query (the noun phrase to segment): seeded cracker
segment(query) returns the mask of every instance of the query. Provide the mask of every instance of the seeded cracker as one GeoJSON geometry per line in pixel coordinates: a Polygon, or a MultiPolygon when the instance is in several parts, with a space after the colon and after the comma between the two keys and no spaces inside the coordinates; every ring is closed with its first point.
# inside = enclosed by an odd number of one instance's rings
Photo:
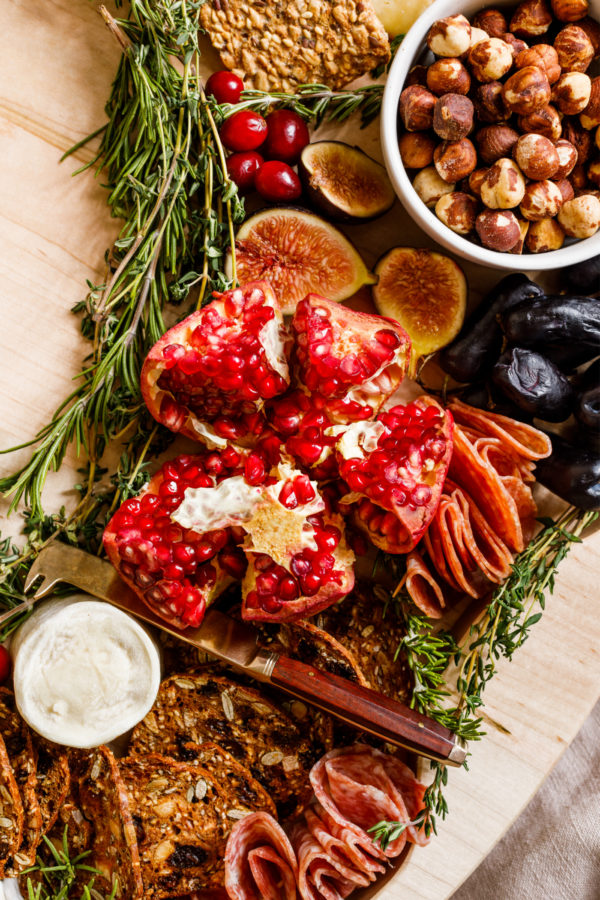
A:
{"type": "Polygon", "coordinates": [[[5,744],[0,736],[0,876],[3,876],[5,864],[21,844],[23,829],[23,822],[24,816],[21,798],[5,744]]]}
{"type": "Polygon", "coordinates": [[[407,703],[412,689],[412,677],[409,669],[402,657],[394,658],[399,644],[406,632],[403,621],[396,613],[393,603],[385,604],[374,594],[371,587],[361,584],[348,596],[316,617],[316,623],[335,637],[355,659],[371,688],[389,697],[407,703]]]}
{"type": "Polygon", "coordinates": [[[24,818],[21,842],[13,856],[6,861],[4,871],[5,877],[14,877],[35,862],[37,847],[41,838],[42,826],[42,817],[37,795],[36,757],[29,728],[18,712],[12,692],[6,688],[0,688],[0,729],[12,767],[21,798],[24,818]]]}
{"type": "Polygon", "coordinates": [[[121,759],[119,765],[134,814],[135,827],[138,840],[146,900],[171,897],[221,885],[224,877],[224,853],[227,837],[236,819],[229,815],[233,810],[224,790],[219,787],[215,777],[206,768],[154,754],[146,756],[121,759]]]}
{"type": "Polygon", "coordinates": [[[70,772],[67,753],[65,749],[37,735],[33,735],[34,749],[37,755],[37,792],[42,819],[42,834],[46,834],[52,827],[69,792],[70,784],[70,772]]]}
{"type": "Polygon", "coordinates": [[[135,727],[129,751],[131,756],[155,753],[178,757],[185,743],[211,741],[222,747],[247,768],[273,799],[282,818],[305,807],[312,793],[307,774],[317,758],[310,741],[289,715],[259,692],[227,678],[202,672],[170,676],[162,682],[154,707],[141,723],[135,727]]]}
{"type": "Polygon", "coordinates": [[[109,895],[116,884],[116,897],[120,900],[142,900],[146,895],[143,888],[139,855],[128,795],[115,758],[107,747],[101,746],[92,753],[86,771],[79,779],[79,801],[81,810],[86,819],[93,824],[92,854],[85,862],[100,871],[101,875],[96,877],[94,884],[96,890],[109,895]]]}
{"type": "Polygon", "coordinates": [[[387,35],[368,0],[288,0],[251,0],[209,0],[201,8],[201,24],[219,53],[225,67],[233,70],[243,77],[247,89],[291,91],[300,84],[318,82],[337,90],[390,58],[390,49],[387,35]]]}

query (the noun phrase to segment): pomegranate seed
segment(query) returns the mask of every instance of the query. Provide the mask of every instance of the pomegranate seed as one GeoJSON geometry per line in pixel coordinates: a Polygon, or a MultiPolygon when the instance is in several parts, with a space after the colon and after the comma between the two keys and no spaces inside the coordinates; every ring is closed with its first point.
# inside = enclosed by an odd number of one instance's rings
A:
{"type": "Polygon", "coordinates": [[[242,554],[232,549],[228,550],[226,548],[219,556],[219,561],[222,567],[229,575],[235,579],[241,579],[244,575],[246,568],[246,559],[242,554]]]}
{"type": "Polygon", "coordinates": [[[282,608],[283,602],[273,597],[269,597],[267,598],[261,598],[259,601],[260,606],[267,612],[272,614],[276,614],[282,608]]]}
{"type": "Polygon", "coordinates": [[[315,574],[310,574],[301,580],[301,589],[304,596],[312,596],[317,593],[321,585],[321,580],[319,576],[315,574]]]}
{"type": "Polygon", "coordinates": [[[309,574],[310,568],[310,563],[306,560],[298,556],[292,558],[290,567],[293,574],[299,577],[303,577],[309,574]]]}
{"type": "Polygon", "coordinates": [[[389,329],[377,331],[375,336],[379,342],[390,348],[395,349],[400,345],[401,339],[397,333],[389,329]]]}
{"type": "Polygon", "coordinates": [[[274,594],[278,584],[278,580],[276,575],[268,573],[260,573],[256,580],[256,590],[261,598],[272,595],[274,594]]]}
{"type": "Polygon", "coordinates": [[[141,509],[144,513],[153,511],[160,505],[160,501],[158,497],[150,493],[144,495],[141,499],[141,509]]]}
{"type": "Polygon", "coordinates": [[[164,568],[164,577],[170,580],[176,581],[184,577],[184,571],[182,567],[174,563],[171,563],[164,568]]]}
{"type": "Polygon", "coordinates": [[[196,558],[196,549],[192,544],[178,543],[173,549],[173,556],[175,561],[181,565],[186,567],[194,563],[196,558]]]}
{"type": "Polygon", "coordinates": [[[315,534],[315,540],[319,550],[326,550],[331,551],[335,550],[339,543],[341,538],[341,532],[334,526],[326,526],[325,528],[317,530],[315,534]]]}
{"type": "Polygon", "coordinates": [[[266,469],[264,461],[258,453],[252,452],[247,458],[244,469],[244,474],[248,483],[252,485],[258,485],[262,483],[266,475],[266,469]]]}
{"type": "Polygon", "coordinates": [[[195,545],[195,554],[198,562],[202,563],[213,557],[217,552],[212,543],[205,542],[201,542],[195,545]]]}
{"type": "Polygon", "coordinates": [[[297,599],[299,592],[298,586],[294,579],[290,576],[286,576],[280,581],[278,589],[278,595],[281,600],[288,602],[297,599]]]}
{"type": "Polygon", "coordinates": [[[294,478],[294,488],[296,495],[301,503],[303,504],[311,502],[316,496],[315,491],[308,477],[304,475],[294,478]]]}
{"type": "Polygon", "coordinates": [[[298,500],[294,488],[294,482],[288,481],[283,486],[279,494],[279,501],[286,509],[293,510],[298,506],[298,500]]]}
{"type": "Polygon", "coordinates": [[[248,593],[246,599],[246,603],[248,607],[253,608],[258,608],[260,605],[258,595],[256,591],[252,591],[248,593]]]}

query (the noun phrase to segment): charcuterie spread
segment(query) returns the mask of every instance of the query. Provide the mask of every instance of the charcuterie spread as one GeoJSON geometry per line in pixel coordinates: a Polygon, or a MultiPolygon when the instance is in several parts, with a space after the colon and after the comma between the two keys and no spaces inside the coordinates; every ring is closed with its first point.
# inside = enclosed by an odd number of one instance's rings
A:
{"type": "Polygon", "coordinates": [[[432,18],[424,34],[431,55],[413,59],[401,85],[402,37],[428,3],[298,0],[285,4],[132,0],[126,19],[99,10],[122,52],[93,163],[109,185],[109,209],[124,225],[106,260],[105,278],[76,309],[91,350],[74,390],[35,439],[25,466],[0,481],[0,490],[25,517],[26,545],[0,549],[0,894],[48,900],[338,900],[373,890],[429,841],[447,812],[445,764],[461,764],[469,742],[483,737],[482,694],[501,656],[510,659],[541,615],[559,563],[600,510],[600,419],[598,415],[600,271],[594,235],[600,225],[600,78],[594,76],[600,31],[586,0],[536,0],[432,18]],[[397,198],[407,203],[398,166],[414,172],[412,214],[424,223],[430,207],[446,230],[469,240],[465,258],[513,255],[482,300],[459,263],[442,253],[385,239],[378,261],[366,260],[351,228],[386,216],[393,225],[397,198]],[[357,146],[319,136],[322,121],[370,123],[385,106],[386,76],[399,164],[387,151],[385,167],[357,146]],[[100,600],[61,587],[53,599],[31,607],[70,575],[67,569],[35,590],[37,558],[63,544],[84,560],[79,577],[100,600]],[[76,507],[47,514],[41,493],[49,470],[60,466],[73,441],[81,460],[76,507]],[[570,249],[579,256],[548,279],[520,274],[518,255],[570,249]],[[225,69],[204,73],[201,50],[210,40],[225,69]],[[548,516],[538,480],[560,499],[560,513],[548,516]],[[433,747],[427,765],[415,753],[433,747]]]}

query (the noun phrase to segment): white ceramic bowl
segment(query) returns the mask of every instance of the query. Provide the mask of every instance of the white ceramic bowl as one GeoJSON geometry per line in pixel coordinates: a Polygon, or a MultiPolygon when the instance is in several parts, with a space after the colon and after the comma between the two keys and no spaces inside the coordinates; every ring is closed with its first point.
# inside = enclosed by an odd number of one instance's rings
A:
{"type": "MultiPolygon", "coordinates": [[[[426,47],[425,39],[431,25],[440,18],[461,13],[471,20],[475,13],[486,6],[514,8],[519,0],[510,3],[503,0],[487,4],[482,0],[463,0],[462,5],[454,0],[436,0],[421,15],[410,29],[401,44],[392,65],[384,92],[381,119],[381,139],[384,158],[388,173],[401,203],[418,225],[439,244],[465,259],[494,268],[517,271],[526,270],[552,270],[559,269],[590,258],[600,253],[600,231],[590,238],[565,244],[561,249],[538,254],[524,253],[520,255],[490,250],[457,234],[443,224],[421,200],[415,191],[401,160],[398,143],[398,103],[408,73],[426,47]]],[[[600,0],[590,0],[590,14],[596,18],[600,17],[600,0]]]]}

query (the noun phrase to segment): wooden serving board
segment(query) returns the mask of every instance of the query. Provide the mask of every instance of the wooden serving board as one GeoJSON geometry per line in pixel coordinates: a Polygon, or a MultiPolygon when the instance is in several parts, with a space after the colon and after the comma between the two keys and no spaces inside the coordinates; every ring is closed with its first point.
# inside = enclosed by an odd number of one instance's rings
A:
{"type": "MultiPolygon", "coordinates": [[[[89,0],[5,0],[0,5],[0,197],[0,305],[0,446],[6,447],[32,437],[68,393],[87,348],[79,336],[78,321],[68,309],[85,294],[85,279],[103,280],[102,256],[116,234],[118,223],[109,219],[102,182],[91,173],[72,179],[71,172],[92,155],[86,147],[63,165],[57,163],[63,152],[104,121],[103,108],[120,53],[89,0]]],[[[547,611],[511,664],[502,663],[486,694],[489,734],[474,748],[469,772],[452,770],[447,791],[450,815],[428,848],[417,848],[403,868],[376,894],[382,900],[444,900],[463,882],[515,819],[578,730],[597,699],[600,682],[600,620],[597,609],[600,534],[596,532],[575,548],[561,568],[555,595],[548,601],[547,611]]],[[[432,246],[399,205],[377,223],[348,230],[369,265],[386,249],[397,244],[432,246]]],[[[45,505],[48,510],[75,503],[70,490],[78,463],[71,450],[59,474],[49,476],[45,505]]],[[[342,137],[379,157],[377,127],[361,133],[354,124],[344,127],[342,137]]],[[[474,295],[498,279],[498,273],[478,267],[465,266],[474,295]]],[[[3,475],[28,459],[27,449],[0,459],[3,475]]],[[[1,532],[17,531],[18,520],[1,518],[1,532]]],[[[544,512],[553,506],[544,500],[544,512]]]]}

